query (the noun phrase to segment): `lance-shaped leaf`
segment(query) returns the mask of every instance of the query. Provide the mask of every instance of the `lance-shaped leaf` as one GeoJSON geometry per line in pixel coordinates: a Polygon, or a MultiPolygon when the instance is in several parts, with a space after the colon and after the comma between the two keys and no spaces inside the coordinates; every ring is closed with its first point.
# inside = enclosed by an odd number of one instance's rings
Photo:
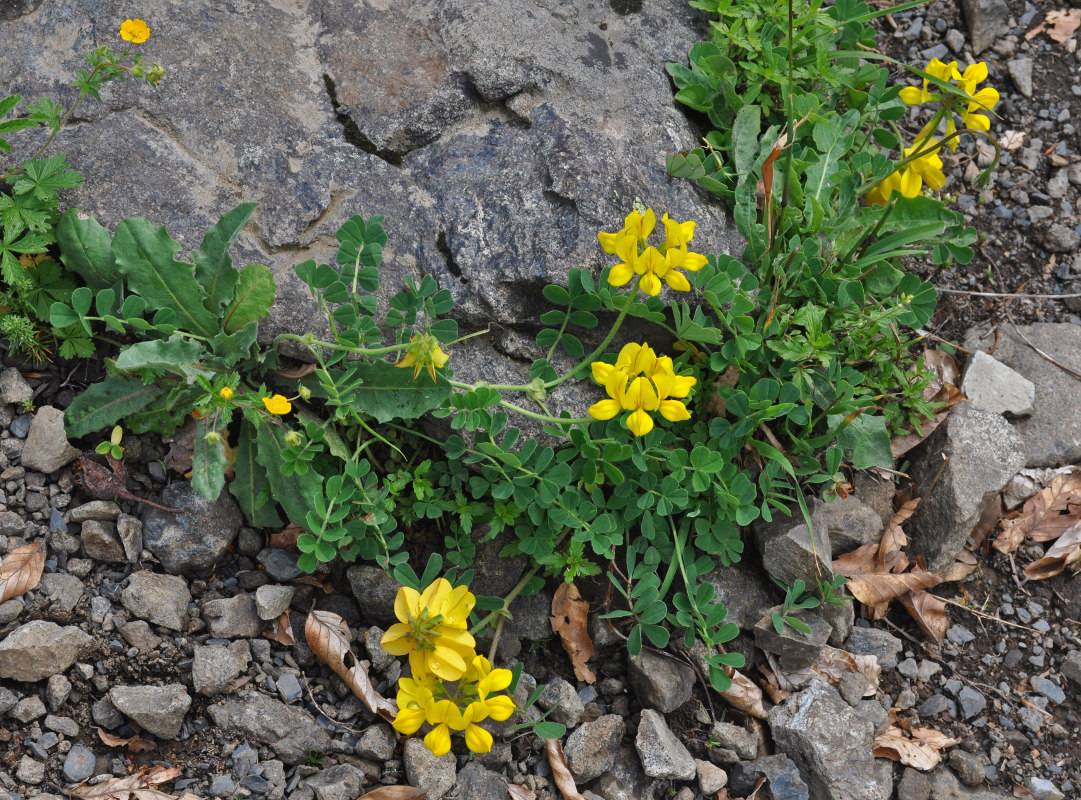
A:
{"type": "Polygon", "coordinates": [[[390,722],[394,720],[398,712],[396,703],[381,696],[375,689],[368,675],[364,664],[357,662],[350,648],[351,635],[348,626],[339,615],[326,611],[314,610],[309,613],[305,626],[305,638],[314,655],[328,665],[350,688],[371,712],[390,722]]]}
{"type": "Polygon", "coordinates": [[[93,218],[75,209],[70,209],[61,216],[56,229],[57,241],[61,250],[60,258],[67,269],[81,276],[91,289],[99,290],[111,287],[119,277],[109,232],[93,218]]]}
{"type": "Polygon", "coordinates": [[[219,434],[215,443],[207,440],[208,435],[217,432],[212,430],[209,419],[202,419],[197,422],[194,441],[191,484],[193,489],[206,498],[212,501],[217,500],[224,485],[227,460],[225,441],[219,434]]]}
{"type": "Polygon", "coordinates": [[[243,203],[225,214],[207,230],[199,249],[194,255],[195,276],[207,295],[207,310],[218,315],[234,296],[239,273],[233,266],[227,250],[235,237],[257,207],[257,203],[243,203]]]}
{"type": "Polygon", "coordinates": [[[364,382],[349,393],[347,401],[355,410],[380,422],[385,422],[395,419],[414,419],[435,408],[441,406],[451,391],[450,384],[437,372],[437,380],[434,384],[424,371],[413,381],[413,369],[395,367],[386,361],[357,366],[353,378],[358,378],[364,382]]]}
{"type": "Polygon", "coordinates": [[[945,611],[946,601],[926,591],[921,590],[910,593],[901,597],[900,601],[924,633],[937,644],[941,643],[945,637],[948,624],[948,620],[945,611]]]}
{"type": "Polygon", "coordinates": [[[239,331],[251,322],[257,322],[267,316],[274,301],[276,286],[269,267],[259,264],[249,264],[241,274],[232,302],[225,311],[222,326],[227,334],[231,334],[239,331]]]}
{"type": "Polygon", "coordinates": [[[35,588],[40,581],[44,569],[45,557],[43,541],[17,547],[5,556],[0,567],[0,603],[18,597],[35,588]]]}
{"type": "Polygon", "coordinates": [[[163,397],[166,391],[155,385],[146,385],[138,378],[122,376],[109,376],[105,380],[92,385],[76,398],[65,412],[66,432],[71,439],[112,426],[129,415],[143,410],[163,397]]]}
{"type": "Polygon", "coordinates": [[[259,496],[267,483],[267,472],[265,467],[256,460],[256,452],[252,426],[245,421],[241,427],[238,439],[234,469],[235,477],[230,486],[230,491],[237,500],[246,518],[251,525],[258,527],[276,527],[281,525],[281,519],[275,510],[273,502],[265,502],[259,507],[259,496]]]}
{"type": "Polygon", "coordinates": [[[183,376],[188,383],[193,383],[196,375],[203,371],[198,368],[198,363],[204,352],[201,345],[180,333],[176,333],[167,340],[152,340],[141,342],[125,347],[118,356],[115,363],[118,369],[131,372],[148,369],[158,373],[173,373],[183,376]]]}
{"type": "Polygon", "coordinates": [[[173,256],[180,248],[163,227],[152,226],[147,219],[124,219],[118,224],[113,244],[117,267],[126,276],[129,288],[147,301],[149,307],[172,311],[179,327],[202,336],[211,337],[220,330],[219,316],[208,311],[204,305],[207,299],[206,293],[195,278],[192,265],[175,261],[173,256]]]}

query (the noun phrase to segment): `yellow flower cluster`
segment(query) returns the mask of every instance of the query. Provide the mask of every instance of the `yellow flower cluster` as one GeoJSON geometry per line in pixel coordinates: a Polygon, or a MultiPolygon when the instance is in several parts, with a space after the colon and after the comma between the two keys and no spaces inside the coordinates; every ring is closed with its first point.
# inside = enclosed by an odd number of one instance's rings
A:
{"type": "Polygon", "coordinates": [[[591,364],[594,380],[606,389],[608,398],[596,403],[587,410],[590,416],[599,420],[611,419],[624,410],[632,412],[625,421],[627,428],[636,436],[644,436],[654,428],[654,422],[649,412],[659,411],[664,418],[672,422],[690,419],[690,414],[681,399],[687,398],[696,381],[695,377],[675,375],[672,358],[666,356],[658,357],[648,344],[629,343],[622,348],[614,365],[598,362],[591,364]]]}
{"type": "Polygon", "coordinates": [[[436,337],[430,334],[414,334],[410,336],[410,341],[405,354],[394,366],[403,368],[414,367],[413,381],[415,381],[422,369],[427,369],[432,381],[436,381],[435,369],[443,367],[449,361],[449,355],[442,350],[436,337]]]}
{"type": "Polygon", "coordinates": [[[414,733],[426,722],[434,727],[424,736],[424,743],[434,755],[441,756],[451,749],[450,731],[464,732],[467,747],[474,752],[490,752],[493,741],[492,735],[477,724],[489,718],[499,721],[507,720],[516,708],[510,697],[494,694],[509,687],[512,677],[510,670],[492,668],[488,660],[474,652],[475,640],[467,629],[469,615],[475,604],[475,596],[464,586],[454,587],[445,579],[439,578],[421,592],[403,586],[396,596],[394,609],[398,622],[384,634],[380,645],[391,655],[408,656],[413,677],[400,679],[397,700],[399,710],[392,727],[406,735],[414,733]],[[455,682],[452,689],[445,684],[455,682]]]}
{"type": "Polygon", "coordinates": [[[866,200],[871,205],[885,205],[895,189],[905,197],[913,198],[921,194],[924,182],[936,192],[945,185],[946,178],[942,169],[943,163],[938,154],[939,141],[931,136],[916,145],[903,149],[906,158],[920,150],[929,150],[923,155],[910,162],[903,168],[892,173],[867,193],[866,200]]]}
{"type": "MultiPolygon", "coordinates": [[[[973,63],[961,73],[958,69],[956,60],[946,64],[935,57],[928,65],[925,72],[945,82],[954,82],[969,99],[958,112],[964,127],[988,132],[991,120],[980,111],[993,109],[1000,100],[999,92],[992,87],[976,88],[989,76],[985,62],[973,63]]],[[[900,97],[906,104],[913,105],[950,99],[929,90],[929,81],[924,80],[922,89],[915,87],[907,87],[901,90],[900,97]]],[[[957,130],[952,107],[946,111],[946,135],[950,136],[957,130]]],[[[956,150],[958,141],[954,138],[949,140],[948,145],[952,150],[956,150]]]]}
{"type": "Polygon", "coordinates": [[[611,286],[624,286],[635,275],[639,276],[637,287],[649,296],[656,296],[662,288],[662,279],[671,288],[680,291],[689,291],[691,287],[682,270],[697,271],[708,262],[705,256],[688,250],[688,244],[694,236],[695,221],[679,223],[664,214],[662,220],[666,236],[665,240],[658,248],[648,244],[648,238],[657,224],[653,209],[647,209],[645,215],[633,210],[626,218],[624,229],[614,233],[601,232],[597,235],[604,251],[618,256],[623,261],[611,269],[607,280],[611,286]]]}

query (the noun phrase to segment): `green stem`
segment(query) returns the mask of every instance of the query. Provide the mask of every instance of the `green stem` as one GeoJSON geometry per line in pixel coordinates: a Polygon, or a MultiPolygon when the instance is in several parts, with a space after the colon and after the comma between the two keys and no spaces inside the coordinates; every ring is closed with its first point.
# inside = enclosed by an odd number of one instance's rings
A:
{"type": "Polygon", "coordinates": [[[558,378],[544,384],[544,389],[552,389],[579,373],[601,355],[614,338],[629,310],[640,283],[640,278],[629,295],[620,295],[626,298],[626,304],[621,310],[608,334],[598,347],[577,365],[573,370],[558,378]]]}
{"type": "Polygon", "coordinates": [[[549,415],[536,413],[523,408],[504,399],[500,399],[500,405],[522,415],[539,421],[563,425],[576,424],[587,424],[593,421],[592,417],[576,418],[560,418],[549,415]]]}

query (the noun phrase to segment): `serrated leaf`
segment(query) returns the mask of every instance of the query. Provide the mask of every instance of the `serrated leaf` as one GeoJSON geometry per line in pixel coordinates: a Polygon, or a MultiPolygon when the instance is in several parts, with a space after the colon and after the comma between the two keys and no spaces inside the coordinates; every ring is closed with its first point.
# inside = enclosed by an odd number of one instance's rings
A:
{"type": "Polygon", "coordinates": [[[65,426],[69,438],[77,438],[112,426],[129,415],[143,410],[164,396],[165,391],[155,385],[145,385],[139,378],[110,376],[103,381],[92,385],[79,395],[65,411],[65,426]]]}
{"type": "Polygon", "coordinates": [[[208,500],[217,501],[224,486],[227,458],[224,439],[220,439],[214,444],[207,441],[207,435],[212,431],[208,418],[197,421],[194,442],[191,485],[193,489],[208,500]]]}
{"type": "Polygon", "coordinates": [[[228,250],[235,237],[257,207],[257,203],[243,203],[225,214],[207,230],[199,249],[194,255],[195,277],[207,294],[207,310],[218,315],[234,295],[239,273],[233,266],[228,250]]]}
{"type": "Polygon", "coordinates": [[[115,364],[118,369],[126,371],[149,369],[159,372],[169,372],[181,375],[191,384],[200,371],[196,367],[204,354],[203,346],[180,333],[176,333],[167,340],[153,340],[136,343],[123,349],[117,358],[115,364]]]}
{"type": "Polygon", "coordinates": [[[189,331],[207,337],[215,335],[221,328],[218,315],[210,313],[205,307],[206,293],[195,278],[192,265],[175,261],[172,257],[180,248],[163,227],[152,226],[146,219],[123,219],[118,225],[113,241],[113,249],[119,271],[126,276],[129,288],[143,298],[149,306],[175,314],[176,324],[189,331]]]}
{"type": "Polygon", "coordinates": [[[274,279],[269,267],[259,264],[250,264],[241,273],[235,296],[226,311],[223,321],[224,330],[228,333],[234,333],[253,321],[257,322],[267,316],[274,301],[276,287],[274,279]]]}
{"type": "Polygon", "coordinates": [[[283,523],[275,510],[273,502],[264,503],[261,507],[257,507],[258,497],[266,485],[266,468],[257,461],[251,424],[243,423],[240,431],[233,465],[235,476],[230,485],[230,492],[236,499],[249,523],[256,527],[278,527],[283,523]]]}
{"type": "Polygon", "coordinates": [[[433,384],[424,371],[413,381],[413,369],[396,367],[388,362],[378,362],[371,364],[357,366],[355,376],[364,382],[350,392],[347,398],[349,405],[362,414],[373,417],[381,423],[396,419],[414,419],[435,408],[441,406],[451,392],[451,385],[437,373],[437,381],[433,384]]]}

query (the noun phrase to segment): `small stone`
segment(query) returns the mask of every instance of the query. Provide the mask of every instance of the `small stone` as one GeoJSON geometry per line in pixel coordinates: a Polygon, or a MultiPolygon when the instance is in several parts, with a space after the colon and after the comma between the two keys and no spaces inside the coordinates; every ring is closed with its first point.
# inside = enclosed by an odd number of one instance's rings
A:
{"type": "Polygon", "coordinates": [[[294,673],[288,672],[282,672],[277,679],[276,684],[279,694],[285,703],[290,704],[301,698],[303,690],[297,677],[294,673]]]}
{"type": "Polygon", "coordinates": [[[260,586],[255,593],[256,610],[260,619],[267,621],[277,619],[283,613],[288,610],[296,591],[292,586],[272,585],[260,586]]]}
{"type": "Polygon", "coordinates": [[[66,671],[75,661],[83,648],[91,643],[92,638],[75,626],[60,627],[54,623],[42,620],[33,620],[12,631],[0,644],[0,677],[27,682],[35,682],[66,671]]]}
{"type": "Polygon", "coordinates": [[[25,380],[19,370],[13,367],[9,367],[0,372],[0,402],[7,404],[20,404],[30,399],[33,395],[33,390],[25,380]]]}
{"type": "Polygon", "coordinates": [[[1029,683],[1033,690],[1047,698],[1052,704],[1059,705],[1065,702],[1066,696],[1063,690],[1055,683],[1049,679],[1036,676],[1030,679],[1029,683]]]}
{"type": "Polygon", "coordinates": [[[152,632],[149,625],[146,621],[139,619],[126,623],[119,628],[119,633],[129,645],[136,648],[142,653],[148,653],[156,649],[163,639],[152,632]]]}
{"type": "Polygon", "coordinates": [[[207,791],[210,796],[215,797],[233,796],[236,792],[236,785],[231,775],[226,774],[224,775],[213,775],[207,791]]]}
{"type": "Polygon", "coordinates": [[[964,35],[958,30],[952,28],[947,31],[945,37],[945,41],[947,45],[954,54],[959,54],[963,48],[965,43],[964,35]]]}
{"type": "Polygon", "coordinates": [[[716,722],[711,729],[710,740],[711,746],[715,745],[735,752],[742,760],[753,760],[758,754],[758,742],[756,736],[741,726],[725,722],[716,722]]]}
{"type": "Polygon", "coordinates": [[[628,656],[628,674],[629,680],[643,706],[656,709],[666,714],[674,711],[690,699],[696,680],[696,675],[691,667],[674,659],[649,650],[644,650],[637,655],[628,656]]]}
{"type": "Polygon", "coordinates": [[[985,778],[984,768],[979,758],[962,750],[955,748],[950,751],[949,763],[963,783],[968,786],[975,786],[981,784],[985,778]]]}
{"type": "Polygon", "coordinates": [[[32,695],[20,699],[10,713],[11,717],[23,723],[27,723],[45,716],[47,710],[44,704],[37,695],[32,695]]]}
{"type": "Polygon", "coordinates": [[[81,540],[84,553],[88,557],[100,562],[118,564],[127,561],[123,546],[117,534],[115,525],[109,522],[90,520],[82,524],[81,540]]]}
{"type": "Polygon", "coordinates": [[[17,780],[23,783],[33,785],[37,785],[43,782],[45,775],[45,764],[35,760],[27,756],[23,756],[16,771],[15,776],[17,780]]]}
{"type": "Polygon", "coordinates": [[[817,613],[804,611],[799,614],[799,620],[810,628],[810,633],[805,634],[785,622],[779,633],[774,625],[773,616],[782,612],[782,606],[777,606],[767,611],[754,627],[755,645],[764,651],[779,656],[781,665],[787,670],[798,670],[806,668],[815,662],[828,640],[833,628],[817,613]]]}
{"type": "Polygon", "coordinates": [[[22,466],[27,469],[47,474],[53,473],[81,455],[81,451],[69,445],[64,425],[64,411],[50,406],[41,406],[35,414],[22,453],[22,466]]]}
{"type": "Polygon", "coordinates": [[[982,351],[977,351],[973,356],[964,377],[962,391],[975,407],[989,412],[1019,416],[1026,416],[1032,414],[1035,397],[1035,385],[1026,378],[982,351]]]}
{"type": "Polygon", "coordinates": [[[51,711],[56,712],[64,705],[71,693],[72,689],[72,685],[69,679],[63,675],[54,675],[49,678],[46,687],[46,701],[51,711]]]}
{"type": "Polygon", "coordinates": [[[208,631],[215,638],[250,638],[259,636],[265,626],[264,621],[259,618],[254,598],[250,594],[242,593],[232,598],[213,600],[205,602],[202,609],[203,617],[207,624],[208,631]]]}
{"type": "Polygon", "coordinates": [[[899,662],[896,669],[903,677],[910,679],[917,677],[919,670],[917,662],[912,658],[907,658],[900,662],[899,662]]]}
{"type": "Polygon", "coordinates": [[[44,719],[44,727],[48,730],[64,735],[70,739],[75,739],[79,734],[80,730],[79,726],[72,718],[50,714],[44,719]]]}
{"type": "Polygon", "coordinates": [[[1033,93],[1033,60],[1028,57],[1020,57],[1007,62],[1007,70],[1017,90],[1026,98],[1031,98],[1033,93]]]}
{"type": "Polygon", "coordinates": [[[711,798],[728,784],[728,776],[726,771],[707,761],[697,760],[695,762],[699,787],[703,795],[711,798]]]}
{"type": "Polygon", "coordinates": [[[390,760],[393,756],[397,746],[395,730],[385,723],[376,723],[365,730],[358,741],[355,750],[357,755],[374,761],[383,762],[390,760]]]}
{"type": "Polygon", "coordinates": [[[419,738],[411,738],[405,742],[403,758],[406,775],[409,785],[425,790],[430,800],[441,800],[456,783],[456,758],[452,752],[440,757],[434,756],[419,738]]]}
{"type": "Polygon", "coordinates": [[[95,774],[96,769],[96,757],[90,749],[80,744],[74,744],[64,760],[63,769],[64,776],[70,783],[76,783],[87,780],[95,774]]]}
{"type": "Polygon", "coordinates": [[[975,635],[968,629],[961,625],[953,625],[947,631],[947,638],[956,645],[961,646],[975,640],[975,635]]]}
{"type": "Polygon", "coordinates": [[[176,739],[179,735],[184,717],[191,704],[191,698],[181,684],[171,684],[163,686],[116,686],[109,691],[108,696],[111,703],[121,712],[136,722],[148,732],[163,739],[176,739]]]}
{"type": "Polygon", "coordinates": [[[352,764],[341,764],[321,770],[307,779],[305,783],[314,790],[316,800],[353,800],[359,796],[364,782],[364,774],[352,764]]]}
{"type": "Polygon", "coordinates": [[[124,718],[111,702],[105,697],[94,702],[91,708],[91,716],[96,724],[108,730],[115,730],[124,724],[124,718]]]}
{"type": "Polygon", "coordinates": [[[104,521],[117,519],[121,512],[120,507],[113,501],[95,500],[72,509],[69,514],[71,522],[80,524],[90,520],[104,521]]]}
{"type": "Polygon", "coordinates": [[[192,667],[192,678],[195,691],[206,696],[213,696],[227,692],[233,681],[246,670],[251,658],[250,645],[245,639],[225,645],[217,645],[195,646],[192,667]]]}
{"type": "Polygon", "coordinates": [[[578,783],[589,782],[612,769],[620,748],[620,742],[625,732],[625,723],[622,717],[610,713],[580,726],[567,738],[565,749],[567,764],[578,783]]]}
{"type": "Polygon", "coordinates": [[[146,570],[133,573],[130,577],[128,585],[121,594],[121,601],[126,609],[135,616],[152,624],[174,631],[184,631],[188,624],[188,605],[192,599],[186,580],[178,576],[161,574],[146,570]]]}
{"type": "Polygon", "coordinates": [[[1081,651],[1073,650],[1068,653],[1061,663],[1060,668],[1062,675],[1076,684],[1081,685],[1081,651]]]}
{"type": "Polygon", "coordinates": [[[681,780],[691,780],[697,775],[694,759],[683,744],[668,727],[662,715],[653,709],[643,709],[635,741],[635,746],[640,756],[644,772],[650,777],[662,779],[681,780]]]}
{"type": "MultiPolygon", "coordinates": [[[[263,566],[268,575],[274,580],[280,583],[289,581],[301,576],[305,573],[297,565],[298,557],[290,554],[279,548],[265,548],[257,554],[256,559],[259,564],[263,566]]],[[[381,574],[388,580],[382,570],[372,567],[372,569],[381,574]]],[[[393,621],[392,605],[390,615],[393,621]]]]}
{"type": "Polygon", "coordinates": [[[1066,253],[1075,250],[1081,242],[1081,235],[1075,230],[1060,223],[1053,223],[1044,233],[1041,240],[1044,248],[1053,253],[1066,253]]]}
{"type": "Polygon", "coordinates": [[[551,719],[564,725],[569,729],[577,727],[585,708],[574,687],[562,678],[557,677],[548,682],[547,687],[537,700],[539,706],[545,710],[553,709],[550,715],[551,719]]]}
{"type": "Polygon", "coordinates": [[[968,686],[964,686],[959,692],[957,696],[963,717],[969,719],[981,713],[987,707],[987,701],[985,696],[978,691],[968,686]]]}
{"type": "Polygon", "coordinates": [[[846,642],[844,649],[854,654],[867,655],[875,655],[881,667],[888,669],[895,667],[897,663],[897,654],[904,648],[901,640],[885,631],[874,628],[868,628],[854,627],[846,642]]]}
{"type": "Polygon", "coordinates": [[[917,709],[919,716],[925,718],[933,717],[947,710],[950,706],[950,700],[944,695],[940,693],[936,693],[923,702],[917,709]]]}
{"type": "Polygon", "coordinates": [[[1024,706],[1018,710],[1018,716],[1025,728],[1035,733],[1039,733],[1044,723],[1045,717],[1038,709],[1024,706]]]}
{"type": "Polygon", "coordinates": [[[1035,777],[1029,777],[1025,782],[1026,788],[1032,793],[1034,800],[1064,800],[1065,794],[1056,787],[1054,783],[1047,779],[1035,777]]]}

